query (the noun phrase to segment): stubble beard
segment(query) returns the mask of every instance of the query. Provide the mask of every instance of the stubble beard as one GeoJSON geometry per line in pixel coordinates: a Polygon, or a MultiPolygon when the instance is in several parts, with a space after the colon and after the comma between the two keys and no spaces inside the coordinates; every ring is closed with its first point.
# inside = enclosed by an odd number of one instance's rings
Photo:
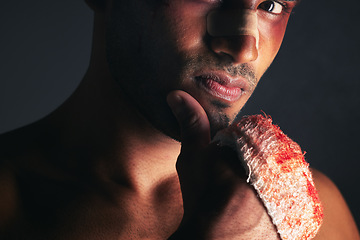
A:
{"type": "MultiPolygon", "coordinates": [[[[156,87],[157,84],[148,84],[144,83],[139,85],[132,85],[124,84],[124,78],[120,77],[116,78],[120,86],[121,91],[125,99],[128,99],[128,103],[131,103],[133,108],[156,129],[169,137],[178,141],[181,141],[180,134],[180,127],[176,119],[166,101],[167,94],[172,90],[187,90],[181,88],[182,82],[187,80],[183,78],[184,74],[178,74],[178,78],[179,85],[173,87],[161,89],[156,87]]],[[[228,106],[218,101],[211,101],[212,109],[204,109],[207,114],[209,120],[211,135],[212,137],[219,131],[229,126],[235,118],[236,119],[241,114],[241,110],[232,116],[228,116],[224,111],[228,106]]],[[[187,73],[192,73],[194,69],[199,68],[199,64],[189,63],[185,67],[187,73]]],[[[148,82],[157,83],[156,79],[159,78],[148,74],[148,82]]],[[[231,69],[236,72],[242,70],[237,70],[231,69]]],[[[253,74],[249,72],[248,74],[253,74]]]]}
{"type": "MultiPolygon", "coordinates": [[[[176,119],[166,101],[167,94],[173,90],[183,90],[188,92],[184,86],[189,82],[192,87],[196,87],[194,83],[194,73],[201,69],[205,69],[217,71],[222,71],[234,77],[240,76],[248,80],[250,87],[250,94],[255,88],[257,81],[253,68],[249,64],[233,65],[230,60],[217,59],[209,53],[198,54],[194,54],[190,56],[184,56],[180,54],[171,54],[172,50],[163,53],[153,52],[148,47],[144,46],[136,52],[142,57],[129,60],[121,56],[123,55],[117,51],[113,51],[111,44],[107,52],[107,56],[111,73],[120,86],[120,91],[126,101],[144,118],[156,129],[166,135],[180,142],[180,128],[176,119]],[[171,59],[170,62],[165,59],[171,59]]],[[[211,135],[213,136],[220,130],[228,127],[235,118],[240,114],[240,110],[232,116],[228,116],[224,111],[230,106],[214,100],[210,102],[210,109],[204,108],[210,123],[211,135]]],[[[120,47],[116,45],[115,49],[120,47]]]]}

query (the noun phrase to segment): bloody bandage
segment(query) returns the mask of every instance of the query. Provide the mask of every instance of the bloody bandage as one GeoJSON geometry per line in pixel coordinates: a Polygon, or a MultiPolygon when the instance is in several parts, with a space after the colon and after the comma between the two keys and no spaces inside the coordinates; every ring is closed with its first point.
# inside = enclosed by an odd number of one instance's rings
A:
{"type": "Polygon", "coordinates": [[[279,127],[272,125],[272,119],[259,115],[244,118],[238,122],[233,124],[228,128],[219,132],[215,137],[213,141],[217,142],[221,145],[225,145],[235,148],[248,174],[248,182],[254,187],[267,210],[282,240],[305,240],[312,239],[318,231],[321,225],[323,217],[323,210],[313,181],[312,176],[299,145],[293,141],[282,132],[279,127]]]}
{"type": "Polygon", "coordinates": [[[257,50],[259,45],[259,35],[257,13],[255,10],[243,9],[230,9],[228,10],[216,10],[209,13],[207,17],[207,30],[208,34],[214,37],[219,37],[240,36],[245,35],[252,36],[256,39],[256,44],[257,50]]]}

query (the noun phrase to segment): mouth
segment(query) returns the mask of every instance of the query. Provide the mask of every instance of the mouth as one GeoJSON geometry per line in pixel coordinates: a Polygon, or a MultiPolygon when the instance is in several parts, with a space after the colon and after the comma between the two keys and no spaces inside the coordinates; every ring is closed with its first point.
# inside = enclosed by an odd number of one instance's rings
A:
{"type": "Polygon", "coordinates": [[[236,101],[246,92],[247,88],[247,82],[245,79],[239,78],[234,79],[225,74],[219,73],[209,73],[207,74],[202,74],[195,77],[195,80],[199,87],[206,91],[206,92],[219,100],[227,103],[231,103],[236,101]]]}

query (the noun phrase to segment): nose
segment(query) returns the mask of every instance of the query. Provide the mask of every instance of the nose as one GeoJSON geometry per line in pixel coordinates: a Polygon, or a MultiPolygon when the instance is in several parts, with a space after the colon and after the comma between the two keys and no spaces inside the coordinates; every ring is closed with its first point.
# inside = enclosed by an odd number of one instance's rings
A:
{"type": "Polygon", "coordinates": [[[255,37],[250,35],[242,35],[240,36],[216,37],[212,37],[210,41],[210,46],[213,52],[221,56],[227,56],[231,57],[232,61],[238,64],[242,63],[246,63],[257,60],[258,54],[257,41],[255,37]]]}
{"type": "Polygon", "coordinates": [[[231,9],[227,10],[216,10],[209,13],[207,17],[207,31],[210,36],[210,46],[213,52],[220,55],[230,56],[235,63],[245,63],[254,61],[258,58],[259,36],[257,14],[256,10],[244,9],[231,9]]]}

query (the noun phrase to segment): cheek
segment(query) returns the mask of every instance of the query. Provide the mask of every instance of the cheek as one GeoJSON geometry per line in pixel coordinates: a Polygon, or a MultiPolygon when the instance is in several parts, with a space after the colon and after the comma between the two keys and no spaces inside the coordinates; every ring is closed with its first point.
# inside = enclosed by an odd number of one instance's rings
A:
{"type": "Polygon", "coordinates": [[[267,21],[260,19],[259,22],[260,41],[259,56],[257,60],[259,63],[259,67],[261,67],[261,71],[263,74],[270,65],[274,59],[280,48],[285,32],[287,24],[288,17],[284,17],[277,21],[267,21]]]}
{"type": "Polygon", "coordinates": [[[179,52],[184,52],[191,51],[192,49],[196,49],[202,44],[203,38],[206,34],[206,16],[209,10],[210,6],[194,1],[172,1],[165,11],[165,16],[167,25],[171,35],[176,43],[179,52]]]}
{"type": "Polygon", "coordinates": [[[262,19],[259,20],[259,27],[260,35],[262,39],[264,48],[266,49],[271,56],[275,57],[281,45],[285,32],[288,20],[288,17],[283,17],[278,20],[268,21],[266,21],[262,19]]]}

